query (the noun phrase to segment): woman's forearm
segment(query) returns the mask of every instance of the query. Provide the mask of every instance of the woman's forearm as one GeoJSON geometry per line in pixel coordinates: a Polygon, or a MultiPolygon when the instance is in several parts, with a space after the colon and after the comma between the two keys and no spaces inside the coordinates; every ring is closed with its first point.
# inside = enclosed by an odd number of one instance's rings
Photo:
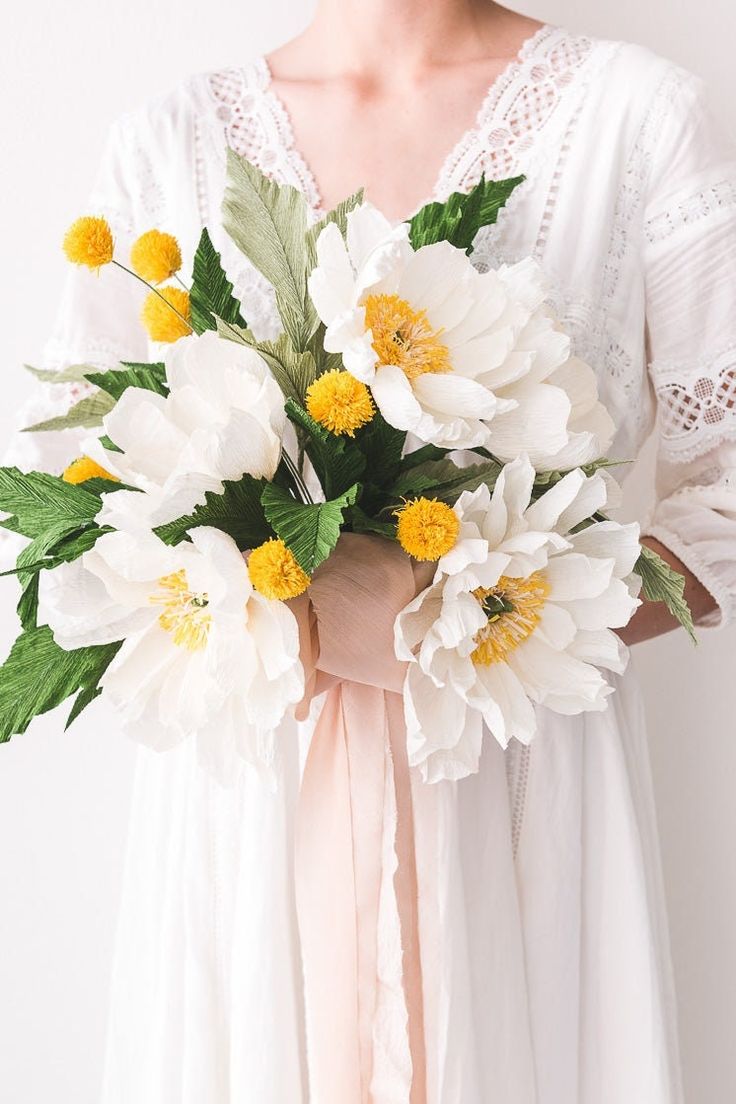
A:
{"type": "MultiPolygon", "coordinates": [[[[630,645],[647,640],[671,631],[679,627],[679,623],[669,612],[663,603],[646,601],[639,608],[630,622],[619,634],[626,644],[630,645]]],[[[643,542],[686,578],[685,596],[696,624],[716,608],[716,603],[712,595],[669,549],[652,537],[644,537],[643,542]]]]}

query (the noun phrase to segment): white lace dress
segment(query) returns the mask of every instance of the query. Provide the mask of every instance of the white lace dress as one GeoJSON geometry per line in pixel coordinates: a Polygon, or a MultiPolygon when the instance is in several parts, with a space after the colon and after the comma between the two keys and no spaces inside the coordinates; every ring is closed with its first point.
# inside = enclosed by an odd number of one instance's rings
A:
{"type": "MultiPolygon", "coordinates": [[[[736,608],[736,161],[714,128],[695,78],[641,48],[579,37],[546,26],[491,88],[474,125],[446,158],[434,195],[469,188],[480,176],[527,175],[498,226],[478,242],[479,265],[533,253],[545,265],[580,353],[596,366],[603,396],[620,428],[613,455],[634,457],[659,414],[659,501],[649,530],[677,553],[716,597],[724,621],[736,608]]],[[[505,754],[488,738],[477,776],[415,789],[430,1104],[677,1104],[681,1101],[671,980],[644,727],[637,690],[627,674],[606,713],[568,719],[543,712],[540,733],[530,750],[513,745],[505,754]]],[[[191,745],[162,755],[140,752],[114,978],[104,1104],[300,1104],[309,1100],[309,1063],[292,880],[293,815],[300,774],[299,740],[285,731],[280,786],[274,794],[248,774],[225,790],[197,766],[191,745]]],[[[146,111],[123,119],[112,133],[90,211],[110,217],[122,249],[131,236],[156,225],[177,234],[190,256],[205,222],[225,256],[250,323],[261,336],[276,332],[277,320],[270,292],[225,239],[218,225],[226,143],[276,178],[300,186],[317,211],[318,186],[294,146],[286,111],[272,91],[267,64],[259,59],[244,68],[195,77],[146,111]]],[[[50,364],[146,359],[135,287],[113,271],[98,278],[74,273],[48,357],[50,364]]],[[[380,1023],[372,1104],[408,1104],[400,1024],[380,1023]]],[[[45,439],[46,463],[59,466],[77,451],[72,433],[45,439]]],[[[64,407],[70,396],[59,387],[53,401],[64,407]]]]}

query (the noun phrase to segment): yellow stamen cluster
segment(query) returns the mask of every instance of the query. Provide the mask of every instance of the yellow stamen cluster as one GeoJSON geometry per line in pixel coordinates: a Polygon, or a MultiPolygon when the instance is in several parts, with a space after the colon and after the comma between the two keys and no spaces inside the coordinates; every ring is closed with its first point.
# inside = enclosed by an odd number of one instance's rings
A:
{"type": "Polygon", "coordinates": [[[249,577],[255,589],[266,598],[285,601],[298,596],[306,590],[310,582],[309,576],[301,568],[293,554],[281,539],[270,539],[251,552],[248,561],[249,577]]]}
{"type": "Polygon", "coordinates": [[[307,391],[306,400],[307,409],[312,418],[334,434],[354,436],[356,430],[370,422],[375,414],[375,408],[369,391],[366,385],[345,371],[334,369],[325,373],[310,385],[307,391]]]}
{"type": "Polygon", "coordinates": [[[396,514],[398,519],[397,538],[402,548],[412,557],[421,561],[435,561],[455,547],[459,531],[459,519],[453,510],[443,502],[420,497],[405,504],[396,514]]]}
{"type": "Polygon", "coordinates": [[[76,220],[68,230],[63,241],[63,251],[70,262],[95,270],[111,262],[113,258],[114,244],[112,232],[107,221],[100,217],[85,216],[76,220]]]}
{"type": "Polygon", "coordinates": [[[206,648],[212,619],[208,609],[208,595],[191,592],[186,572],[182,569],[158,580],[159,591],[150,597],[151,603],[163,607],[158,622],[162,629],[172,634],[173,643],[191,652],[199,651],[206,648]]]}
{"type": "Polygon", "coordinates": [[[542,573],[536,572],[525,578],[514,578],[502,576],[494,587],[477,589],[472,593],[488,614],[488,622],[475,636],[475,648],[471,655],[473,663],[486,666],[501,662],[533,633],[539,624],[543,607],[550,592],[549,584],[542,573]]]}
{"type": "Polygon", "coordinates": [[[176,238],[169,234],[153,228],[139,237],[133,244],[130,255],[132,268],[143,279],[154,284],[159,284],[169,279],[180,270],[182,263],[181,251],[176,238]]]}
{"type": "Polygon", "coordinates": [[[185,290],[172,286],[165,286],[158,292],[150,292],[144,302],[141,314],[141,319],[152,341],[166,343],[172,343],[193,332],[188,324],[190,317],[190,304],[189,295],[185,290]]]}
{"type": "Polygon", "coordinates": [[[424,310],[416,310],[405,300],[394,294],[370,294],[364,302],[366,328],[371,330],[373,339],[372,344],[381,365],[398,365],[410,381],[426,373],[446,373],[452,370],[449,348],[441,341],[441,332],[433,329],[424,310]]]}
{"type": "Polygon", "coordinates": [[[91,479],[98,478],[116,482],[120,482],[118,477],[109,472],[90,457],[83,455],[71,463],[63,472],[62,479],[66,482],[72,484],[81,484],[91,479]]]}

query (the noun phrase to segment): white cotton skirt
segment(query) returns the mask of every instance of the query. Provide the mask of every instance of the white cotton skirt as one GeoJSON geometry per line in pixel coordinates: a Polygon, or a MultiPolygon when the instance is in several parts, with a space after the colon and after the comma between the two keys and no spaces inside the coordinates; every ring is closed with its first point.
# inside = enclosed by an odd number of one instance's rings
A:
{"type": "MultiPolygon", "coordinates": [[[[477,776],[431,785],[412,778],[419,887],[419,916],[425,1007],[428,1104],[681,1104],[674,1001],[644,719],[636,685],[629,673],[603,713],[568,719],[540,710],[540,732],[530,749],[514,744],[505,753],[488,737],[477,776]]],[[[226,789],[198,765],[192,742],[162,755],[142,749],[139,754],[113,980],[103,1104],[354,1104],[317,1100],[309,1091],[309,1058],[293,877],[294,814],[308,730],[283,733],[283,773],[274,793],[253,772],[226,789]]],[[[409,1104],[404,1079],[391,1077],[391,1031],[382,1041],[385,1074],[374,1087],[370,1104],[409,1104]]]]}

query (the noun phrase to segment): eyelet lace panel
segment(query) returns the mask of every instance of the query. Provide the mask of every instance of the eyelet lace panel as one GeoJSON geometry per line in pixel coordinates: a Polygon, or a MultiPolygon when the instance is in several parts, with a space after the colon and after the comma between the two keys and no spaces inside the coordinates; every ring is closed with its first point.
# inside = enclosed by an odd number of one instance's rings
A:
{"type": "Polygon", "coordinates": [[[665,458],[675,462],[693,459],[726,440],[736,439],[736,342],[715,356],[686,364],[655,362],[650,369],[658,402],[658,417],[662,452],[665,458]]]}
{"type": "Polygon", "coordinates": [[[736,183],[725,180],[709,188],[696,192],[671,210],[660,213],[647,221],[645,227],[645,234],[650,244],[657,244],[667,239],[683,227],[692,225],[707,217],[720,211],[736,207],[736,183]]]}
{"type": "Polygon", "coordinates": [[[519,172],[520,162],[531,150],[538,135],[550,121],[566,89],[591,53],[593,44],[589,38],[573,36],[558,28],[544,26],[526,44],[518,58],[492,86],[478,114],[475,126],[466,132],[444,162],[434,193],[435,198],[444,198],[454,191],[467,191],[478,182],[483,173],[491,179],[503,179],[519,172]]]}
{"type": "Polygon", "coordinates": [[[265,58],[260,57],[244,68],[227,70],[210,74],[207,79],[209,90],[213,100],[216,118],[224,129],[226,145],[258,167],[265,174],[283,184],[291,184],[304,194],[311,209],[319,213],[321,202],[315,179],[296,147],[290,120],[283,104],[271,89],[272,80],[270,70],[265,58]]]}

